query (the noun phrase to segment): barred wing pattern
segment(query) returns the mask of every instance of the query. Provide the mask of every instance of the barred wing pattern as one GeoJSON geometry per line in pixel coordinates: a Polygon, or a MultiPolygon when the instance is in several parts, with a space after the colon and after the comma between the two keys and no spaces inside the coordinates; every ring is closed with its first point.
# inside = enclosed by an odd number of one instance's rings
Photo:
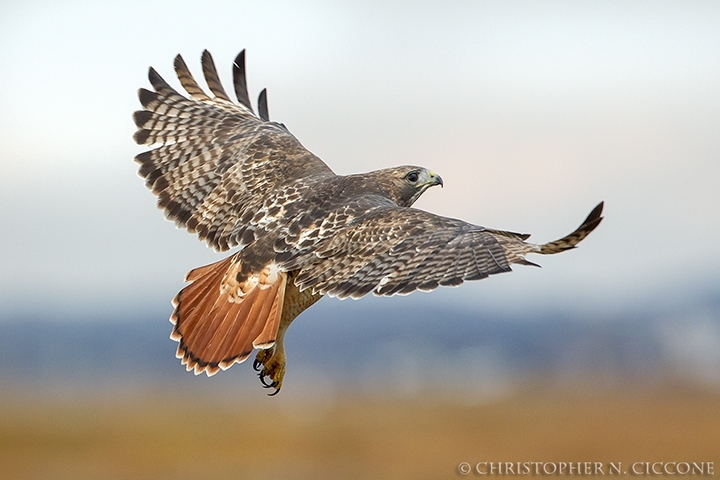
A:
{"type": "MultiPolygon", "coordinates": [[[[202,57],[203,72],[214,97],[208,96],[198,85],[180,55],[175,58],[175,70],[190,99],[180,95],[151,67],[148,78],[156,91],[140,89],[139,98],[145,110],[135,112],[134,119],[138,129],[134,137],[137,143],[156,147],[135,157],[140,166],[139,173],[146,180],[146,184],[158,197],[158,206],[180,227],[184,227],[217,250],[223,251],[252,242],[255,226],[273,222],[281,212],[281,206],[291,199],[300,197],[321,179],[334,176],[332,170],[321,160],[305,149],[283,125],[255,116],[248,100],[244,69],[244,51],[237,57],[234,70],[235,88],[240,104],[233,103],[223,89],[210,53],[205,51],[202,57]]],[[[266,96],[262,94],[259,109],[267,117],[266,96]]]]}
{"type": "Polygon", "coordinates": [[[408,294],[415,290],[432,290],[440,286],[456,286],[467,280],[478,280],[494,274],[511,271],[511,264],[536,265],[523,257],[528,253],[557,253],[572,248],[601,222],[602,203],[595,208],[578,229],[566,237],[543,245],[527,243],[529,235],[489,229],[459,220],[443,217],[420,210],[391,207],[378,208],[362,216],[335,234],[322,239],[312,250],[293,253],[294,257],[285,264],[286,269],[301,269],[294,282],[302,289],[311,289],[316,293],[342,298],[359,298],[371,292],[378,295],[408,294]]]}

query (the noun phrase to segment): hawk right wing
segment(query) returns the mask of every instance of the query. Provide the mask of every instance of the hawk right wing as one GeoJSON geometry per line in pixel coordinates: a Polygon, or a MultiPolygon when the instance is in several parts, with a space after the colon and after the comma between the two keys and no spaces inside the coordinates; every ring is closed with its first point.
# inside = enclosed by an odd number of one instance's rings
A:
{"type": "Polygon", "coordinates": [[[220,252],[250,243],[257,228],[272,230],[287,205],[300,198],[319,181],[336,175],[325,163],[306,149],[283,125],[267,121],[267,105],[264,90],[259,102],[260,117],[254,114],[248,96],[245,78],[244,51],[237,56],[233,69],[235,92],[240,104],[232,102],[222,86],[210,53],[206,49],[202,56],[203,74],[214,97],[208,96],[197,83],[180,55],[176,57],[174,66],[179,79],[190,98],[180,95],[151,67],[149,71],[149,79],[155,91],[139,89],[139,98],[144,108],[133,115],[138,129],[133,138],[140,144],[155,147],[134,157],[140,165],[138,174],[146,180],[146,184],[158,197],[158,207],[164,209],[167,218],[190,231],[220,252]]]}

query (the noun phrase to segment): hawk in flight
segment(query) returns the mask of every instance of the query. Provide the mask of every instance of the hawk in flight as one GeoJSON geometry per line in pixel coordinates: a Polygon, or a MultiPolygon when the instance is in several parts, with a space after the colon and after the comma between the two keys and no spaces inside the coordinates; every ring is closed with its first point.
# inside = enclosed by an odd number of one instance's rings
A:
{"type": "Polygon", "coordinates": [[[136,156],[140,175],[156,196],[167,217],[219,251],[238,248],[230,257],[188,272],[185,286],[174,299],[172,339],[179,342],[177,355],[190,371],[212,375],[246,359],[257,348],[254,366],[263,384],[279,393],[285,372],[284,333],[295,318],[323,296],[359,298],[371,292],[377,295],[407,294],[415,290],[431,291],[439,286],[452,286],[511,270],[511,264],[535,265],[524,258],[526,254],[555,254],[572,248],[600,224],[603,203],[599,204],[573,233],[545,245],[526,242],[529,235],[486,228],[412,208],[413,203],[430,187],[444,184],[439,174],[419,166],[402,166],[346,176],[338,175],[300,143],[283,124],[269,120],[265,89],[260,93],[257,114],[251,106],[246,85],[244,51],[236,57],[233,67],[234,88],[239,104],[232,101],[224,89],[209,51],[202,54],[202,69],[211,96],[198,85],[180,54],[174,60],[175,71],[187,97],[177,92],[151,67],[148,76],[154,90],[139,89],[139,99],[144,109],[134,112],[136,143],[152,148],[136,156]]]}

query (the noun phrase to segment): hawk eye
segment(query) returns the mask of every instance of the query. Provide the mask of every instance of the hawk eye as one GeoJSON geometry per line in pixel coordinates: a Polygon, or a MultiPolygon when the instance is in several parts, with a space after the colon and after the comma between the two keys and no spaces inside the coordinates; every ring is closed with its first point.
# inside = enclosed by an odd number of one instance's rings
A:
{"type": "Polygon", "coordinates": [[[409,182],[413,183],[417,182],[419,177],[418,172],[411,172],[407,174],[406,177],[409,182]]]}

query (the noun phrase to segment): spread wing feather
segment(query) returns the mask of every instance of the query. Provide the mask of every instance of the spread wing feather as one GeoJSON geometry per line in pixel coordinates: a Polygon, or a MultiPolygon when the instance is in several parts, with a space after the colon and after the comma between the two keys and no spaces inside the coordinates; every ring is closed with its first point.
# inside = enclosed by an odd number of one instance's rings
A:
{"type": "MultiPolygon", "coordinates": [[[[573,233],[559,240],[542,245],[525,242],[530,235],[489,229],[459,220],[440,216],[417,209],[385,205],[381,205],[351,220],[344,226],[319,236],[317,243],[304,250],[300,248],[300,243],[285,239],[286,251],[279,254],[278,259],[287,258],[286,268],[300,268],[294,282],[302,290],[311,288],[313,292],[343,298],[358,298],[372,292],[378,295],[407,294],[415,290],[431,290],[441,286],[456,286],[467,280],[478,280],[491,275],[511,271],[511,264],[535,265],[524,258],[527,253],[549,254],[572,248],[601,222],[601,203],[573,233]]],[[[307,236],[307,231],[297,237],[307,236]]]]}
{"type": "Polygon", "coordinates": [[[261,119],[265,121],[269,121],[269,116],[267,100],[267,90],[263,89],[259,95],[258,100],[258,113],[261,119]]]}
{"type": "MultiPolygon", "coordinates": [[[[301,268],[294,282],[302,290],[311,288],[314,292],[342,298],[350,297],[358,298],[372,291],[378,295],[404,294],[416,290],[431,290],[440,285],[458,285],[464,281],[483,278],[489,275],[509,271],[515,256],[507,253],[497,237],[482,227],[458,220],[439,216],[421,210],[383,205],[350,221],[347,225],[336,230],[326,229],[328,235],[320,238],[311,248],[293,252],[291,247],[285,269],[301,268]]],[[[516,236],[516,241],[522,243],[521,236],[516,236]]]]}
{"type": "Polygon", "coordinates": [[[208,50],[204,50],[201,58],[201,62],[203,73],[209,88],[215,95],[215,100],[225,101],[231,104],[233,103],[225,91],[220,80],[212,57],[208,50]]]}
{"type": "Polygon", "coordinates": [[[271,223],[280,209],[309,190],[319,181],[335,175],[327,165],[301,145],[299,141],[280,124],[267,121],[267,106],[263,99],[262,118],[255,115],[250,107],[245,80],[244,55],[239,55],[234,66],[234,85],[240,104],[233,103],[223,88],[210,53],[205,51],[202,57],[202,68],[207,83],[214,97],[207,95],[195,80],[181,56],[176,56],[175,69],[181,84],[188,94],[189,99],[176,91],[151,67],[148,77],[155,91],[140,89],[139,96],[144,109],[133,114],[138,129],[134,137],[137,143],[155,147],[136,156],[135,160],[140,164],[139,175],[145,178],[147,186],[158,196],[158,206],[164,210],[167,217],[220,251],[246,244],[254,238],[253,232],[257,225],[271,223]]]}
{"type": "Polygon", "coordinates": [[[246,82],[245,63],[245,50],[242,50],[236,58],[233,64],[233,69],[234,89],[239,102],[251,111],[252,111],[252,107],[250,101],[246,82]]]}

